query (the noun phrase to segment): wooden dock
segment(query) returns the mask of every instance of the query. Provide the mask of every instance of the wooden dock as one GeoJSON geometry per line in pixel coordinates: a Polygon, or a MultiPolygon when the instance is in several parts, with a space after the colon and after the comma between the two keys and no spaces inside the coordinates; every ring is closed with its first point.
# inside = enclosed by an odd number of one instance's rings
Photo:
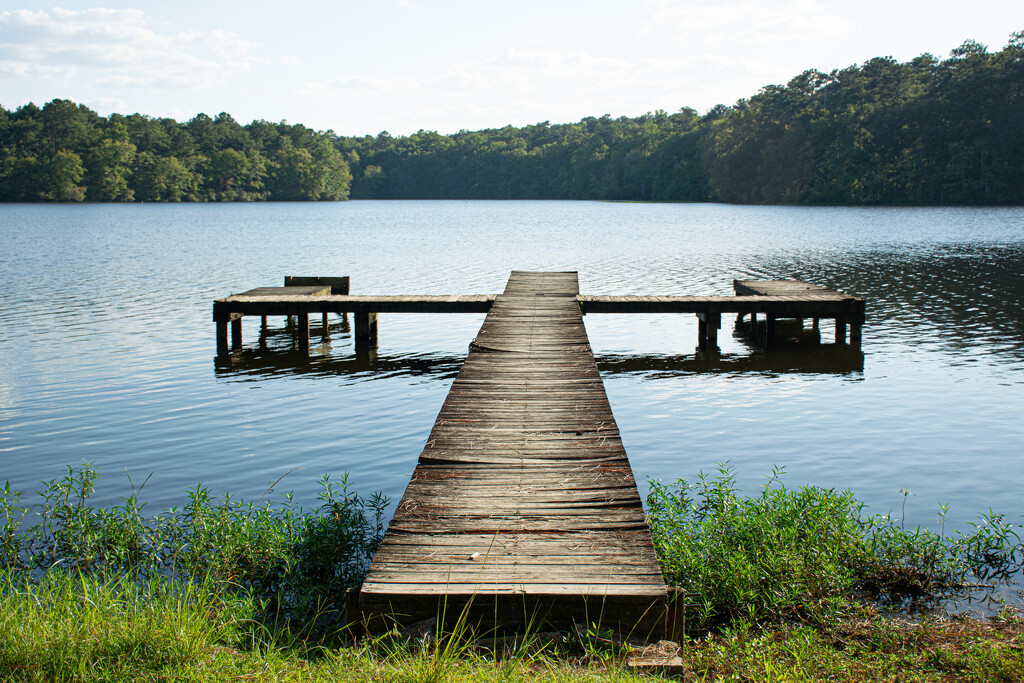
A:
{"type": "MultiPolygon", "coordinates": [[[[865,299],[795,280],[758,281],[734,280],[735,296],[644,296],[574,295],[582,313],[672,313],[695,314],[698,319],[698,351],[715,353],[723,313],[736,313],[738,322],[751,315],[749,330],[761,339],[760,345],[770,348],[773,344],[776,319],[812,319],[815,332],[821,318],[835,319],[837,343],[845,343],[847,326],[850,330],[850,344],[860,346],[861,328],[865,321],[865,299]],[[763,327],[758,326],[758,315],[764,315],[763,327]]],[[[230,324],[232,347],[242,346],[242,317],[260,315],[264,331],[268,316],[287,316],[295,321],[299,348],[309,349],[309,314],[321,314],[326,332],[328,314],[355,313],[354,337],[356,350],[376,349],[377,345],[377,313],[486,313],[496,301],[496,295],[375,295],[349,296],[349,277],[308,277],[286,276],[284,287],[261,287],[213,301],[213,318],[217,327],[218,354],[228,353],[228,328],[230,324]]]]}
{"type": "Polygon", "coordinates": [[[700,359],[714,358],[723,313],[750,317],[749,329],[771,347],[776,319],[786,318],[836,321],[836,342],[844,343],[848,324],[851,342],[859,345],[866,307],[863,299],[799,281],[734,281],[736,296],[580,296],[576,273],[513,272],[502,295],[349,295],[349,278],[285,277],[285,287],[257,288],[213,302],[219,353],[227,353],[229,324],[233,346],[240,347],[243,317],[268,315],[293,317],[300,347],[309,348],[309,314],[322,314],[325,333],[328,313],[353,313],[356,349],[377,347],[377,313],[488,313],[440,412],[408,486],[361,589],[349,605],[371,629],[467,612],[475,620],[497,629],[598,623],[646,637],[663,635],[669,602],[634,479],[583,324],[584,313],[685,313],[698,317],[698,347],[700,359]]]}
{"type": "Polygon", "coordinates": [[[638,492],[583,325],[576,273],[512,273],[504,293],[496,298],[449,393],[358,596],[358,609],[371,627],[386,627],[392,618],[402,624],[468,610],[474,620],[496,628],[572,626],[573,621],[619,627],[642,636],[663,634],[667,597],[638,492]]]}

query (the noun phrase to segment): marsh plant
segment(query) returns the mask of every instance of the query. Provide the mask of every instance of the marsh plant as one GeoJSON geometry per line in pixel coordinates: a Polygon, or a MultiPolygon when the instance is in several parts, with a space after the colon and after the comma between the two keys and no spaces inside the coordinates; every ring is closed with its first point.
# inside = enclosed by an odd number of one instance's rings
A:
{"type": "Polygon", "coordinates": [[[188,491],[188,504],[147,517],[137,489],[117,503],[102,507],[90,504],[98,474],[91,466],[70,467],[66,476],[44,483],[36,506],[23,506],[24,493],[12,490],[9,483],[0,491],[0,574],[34,583],[55,570],[104,578],[125,577],[141,586],[157,580],[175,583],[201,581],[253,597],[269,613],[289,620],[340,612],[346,590],[360,582],[383,535],[387,498],[377,493],[365,499],[350,489],[345,475],[338,482],[322,476],[317,508],[308,511],[296,505],[291,493],[283,495],[277,503],[264,500],[250,503],[227,494],[218,499],[202,484],[188,491]]]}
{"type": "Polygon", "coordinates": [[[906,609],[932,605],[970,589],[969,580],[1003,580],[1020,571],[1024,556],[1019,525],[1009,524],[1003,516],[989,512],[968,532],[945,533],[945,506],[940,506],[939,531],[919,527],[908,528],[888,515],[869,515],[851,492],[808,486],[789,489],[782,481],[783,470],[776,468],[757,495],[745,496],[738,491],[734,472],[723,464],[714,477],[701,474],[693,484],[681,479],[671,484],[651,482],[648,504],[651,529],[665,581],[681,590],[688,603],[687,629],[692,633],[720,630],[736,623],[761,624],[789,619],[814,622],[841,614],[858,599],[906,609]]]}

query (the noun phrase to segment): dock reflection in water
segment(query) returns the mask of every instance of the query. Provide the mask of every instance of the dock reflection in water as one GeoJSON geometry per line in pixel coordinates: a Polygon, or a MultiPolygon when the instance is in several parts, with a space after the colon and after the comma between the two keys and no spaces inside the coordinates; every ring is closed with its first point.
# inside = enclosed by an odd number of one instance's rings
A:
{"type": "MultiPolygon", "coordinates": [[[[261,336],[259,348],[245,347],[214,358],[215,373],[222,377],[259,378],[281,375],[347,376],[355,382],[387,376],[426,376],[443,379],[455,377],[465,360],[465,355],[422,353],[379,354],[376,350],[352,352],[348,321],[339,319],[330,323],[330,338],[323,338],[317,329],[311,330],[310,352],[301,351],[289,328],[271,329],[261,336]]],[[[817,344],[818,335],[806,329],[799,334],[792,330],[777,347],[768,352],[761,351],[747,341],[748,325],[740,323],[732,334],[747,344],[750,353],[630,354],[594,353],[601,375],[635,374],[657,379],[703,373],[733,374],[752,373],[765,375],[786,374],[814,374],[855,375],[863,373],[865,356],[862,350],[842,344],[817,344]]]]}

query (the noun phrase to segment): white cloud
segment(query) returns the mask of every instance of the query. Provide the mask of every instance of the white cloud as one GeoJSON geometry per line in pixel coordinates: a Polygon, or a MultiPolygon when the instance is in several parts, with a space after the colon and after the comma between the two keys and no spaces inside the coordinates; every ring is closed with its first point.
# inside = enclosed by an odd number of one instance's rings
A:
{"type": "Polygon", "coordinates": [[[46,11],[15,10],[0,13],[0,74],[10,78],[68,78],[74,76],[101,87],[160,88],[202,88],[219,84],[231,73],[249,68],[255,59],[249,54],[255,44],[223,30],[160,33],[149,27],[143,10],[94,8],[79,11],[56,8],[46,11]]]}

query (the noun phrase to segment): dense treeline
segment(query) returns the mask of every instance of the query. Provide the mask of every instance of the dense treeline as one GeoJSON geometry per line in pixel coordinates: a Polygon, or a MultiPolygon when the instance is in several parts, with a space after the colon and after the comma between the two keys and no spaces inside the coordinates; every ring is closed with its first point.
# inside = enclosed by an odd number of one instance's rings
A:
{"type": "Polygon", "coordinates": [[[387,134],[348,138],[281,123],[255,122],[243,127],[225,113],[213,119],[201,114],[184,124],[140,115],[100,117],[83,106],[61,100],[8,112],[0,106],[0,201],[96,201],[289,200],[338,199],[353,198],[469,198],[602,199],[762,203],[895,204],[1024,204],[1024,32],[1018,32],[996,53],[969,40],[941,60],[926,54],[904,63],[883,57],[828,74],[809,69],[783,86],[770,86],[731,107],[719,105],[702,115],[687,107],[673,114],[660,111],[633,118],[589,117],[573,124],[540,124],[443,135],[429,130],[399,138],[387,134]]]}
{"type": "Polygon", "coordinates": [[[1024,32],[1017,32],[1001,52],[991,53],[980,43],[968,40],[943,61],[926,54],[903,64],[886,57],[826,74],[810,69],[783,86],[770,86],[731,107],[719,105],[700,117],[692,108],[669,114],[661,111],[634,118],[587,118],[575,124],[510,127],[444,136],[426,130],[402,139],[386,135],[341,140],[342,149],[355,153],[353,197],[397,198],[545,198],[855,204],[1024,204],[1024,32]]]}
{"type": "Polygon", "coordinates": [[[66,100],[54,100],[40,108],[31,103],[11,112],[0,107],[0,201],[236,201],[273,200],[339,200],[348,198],[351,176],[347,161],[339,151],[334,134],[317,132],[300,125],[255,121],[243,127],[225,112],[214,118],[201,114],[183,124],[170,119],[139,115],[102,117],[86,107],[66,100]]]}

